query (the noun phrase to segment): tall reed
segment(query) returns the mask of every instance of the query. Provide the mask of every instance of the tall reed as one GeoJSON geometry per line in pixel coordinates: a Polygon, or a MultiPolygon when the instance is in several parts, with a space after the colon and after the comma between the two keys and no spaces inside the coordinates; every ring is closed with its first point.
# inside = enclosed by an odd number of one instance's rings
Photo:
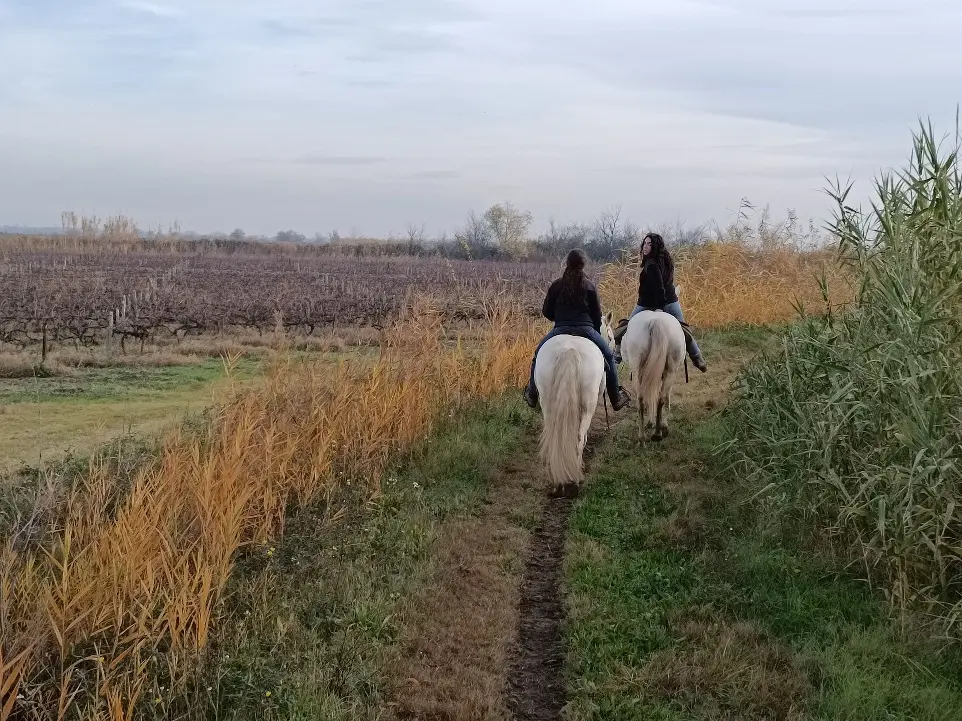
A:
{"type": "Polygon", "coordinates": [[[854,308],[801,323],[785,337],[779,351],[760,358],[746,369],[740,380],[740,397],[729,411],[733,436],[730,446],[737,464],[757,487],[768,504],[811,519],[862,563],[866,577],[880,584],[904,621],[915,608],[958,636],[962,604],[962,290],[962,180],[956,147],[946,152],[937,143],[930,125],[915,136],[911,162],[900,175],[885,174],[877,183],[878,200],[867,213],[849,205],[850,188],[833,191],[838,207],[833,228],[842,258],[858,280],[854,308]]]}
{"type": "MultiPolygon", "coordinates": [[[[754,247],[739,237],[726,236],[702,245],[682,248],[673,252],[676,285],[681,287],[680,301],[687,321],[697,329],[717,328],[733,325],[763,325],[789,322],[796,317],[799,306],[821,311],[824,305],[820,279],[824,278],[830,285],[832,303],[838,306],[848,302],[852,295],[849,273],[837,261],[830,249],[801,249],[792,244],[791,238],[771,238],[762,246],[754,247]]],[[[637,300],[639,261],[636,252],[619,263],[608,266],[600,283],[605,302],[621,317],[627,317],[637,300]]]]}
{"type": "Polygon", "coordinates": [[[446,341],[439,314],[428,299],[417,299],[386,337],[380,357],[374,361],[280,362],[261,387],[237,394],[202,431],[172,435],[155,463],[142,471],[120,502],[104,467],[94,466],[69,495],[60,525],[38,543],[18,544],[12,536],[0,551],[0,718],[131,718],[138,706],[160,692],[159,685],[182,683],[205,646],[238,550],[282,532],[287,504],[314,501],[346,481],[365,484],[370,494],[377,495],[382,471],[395,454],[428,435],[440,413],[522,384],[535,338],[531,324],[504,302],[492,303],[474,346],[446,341]]]}

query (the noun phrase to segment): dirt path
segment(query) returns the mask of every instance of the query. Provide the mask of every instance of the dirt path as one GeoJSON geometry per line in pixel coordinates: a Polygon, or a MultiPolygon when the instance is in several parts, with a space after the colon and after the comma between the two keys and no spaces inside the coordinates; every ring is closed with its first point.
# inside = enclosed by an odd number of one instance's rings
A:
{"type": "MultiPolygon", "coordinates": [[[[498,471],[482,513],[477,517],[450,521],[439,541],[440,557],[434,583],[417,603],[417,621],[404,645],[404,653],[393,676],[403,679],[395,694],[394,713],[398,719],[461,721],[520,720],[546,721],[559,718],[565,703],[565,652],[562,633],[565,605],[562,585],[565,542],[572,499],[549,497],[548,486],[537,460],[537,436],[533,431],[521,454],[505,459],[498,471]]],[[[590,462],[593,447],[605,429],[605,414],[601,408],[594,419],[585,456],[586,467],[590,462]]]]}
{"type": "Polygon", "coordinates": [[[509,678],[509,704],[514,718],[520,721],[546,721],[559,718],[566,699],[564,672],[565,651],[562,633],[564,603],[561,585],[567,523],[573,501],[565,498],[551,498],[546,502],[541,522],[532,539],[521,587],[518,626],[518,642],[509,678]]]}
{"type": "MultiPolygon", "coordinates": [[[[565,612],[563,574],[568,521],[574,503],[573,499],[547,496],[544,502],[539,524],[529,542],[524,571],[521,581],[520,604],[518,610],[518,633],[508,677],[509,706],[516,721],[552,721],[559,718],[566,703],[565,661],[566,653],[563,635],[565,612]]],[[[593,420],[584,456],[585,468],[589,470],[595,447],[607,427],[603,410],[599,410],[593,420]]]]}
{"type": "Polygon", "coordinates": [[[509,666],[518,625],[519,589],[523,553],[530,536],[528,529],[536,521],[543,490],[528,450],[521,457],[505,459],[494,481],[485,507],[478,517],[449,521],[438,543],[440,558],[434,581],[417,604],[417,618],[394,675],[402,680],[395,694],[395,714],[400,719],[479,721],[512,718],[505,697],[506,670],[509,666]]]}
{"type": "MultiPolygon", "coordinates": [[[[570,499],[549,497],[545,478],[537,459],[537,422],[523,450],[500,465],[483,511],[478,516],[449,521],[439,541],[440,556],[433,583],[416,605],[415,617],[393,676],[401,680],[394,694],[394,714],[400,719],[479,721],[552,721],[560,718],[566,702],[563,575],[568,519],[574,502],[570,499]]],[[[725,384],[740,360],[726,358],[717,365],[710,383],[686,386],[682,377],[675,393],[684,403],[710,410],[716,405],[719,387],[725,384]]],[[[600,403],[590,433],[584,461],[589,478],[593,450],[608,433],[604,408],[600,403]]],[[[630,411],[609,415],[610,425],[638,423],[635,406],[630,411]]]]}

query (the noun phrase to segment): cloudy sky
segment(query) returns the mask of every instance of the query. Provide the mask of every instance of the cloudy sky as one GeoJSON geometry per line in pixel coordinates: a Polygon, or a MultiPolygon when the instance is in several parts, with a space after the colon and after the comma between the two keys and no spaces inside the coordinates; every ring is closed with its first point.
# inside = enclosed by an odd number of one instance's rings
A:
{"type": "Polygon", "coordinates": [[[429,232],[453,228],[471,210],[505,199],[533,211],[538,222],[588,219],[614,203],[639,224],[732,219],[741,197],[821,220],[829,207],[821,191],[827,175],[870,179],[881,167],[904,164],[919,116],[932,118],[940,132],[953,131],[956,103],[962,100],[962,68],[956,48],[962,8],[958,0],[368,0],[0,0],[0,223],[58,224],[60,210],[129,215],[145,226],[177,220],[187,229],[272,233],[281,228],[383,234],[425,221],[429,232]]]}

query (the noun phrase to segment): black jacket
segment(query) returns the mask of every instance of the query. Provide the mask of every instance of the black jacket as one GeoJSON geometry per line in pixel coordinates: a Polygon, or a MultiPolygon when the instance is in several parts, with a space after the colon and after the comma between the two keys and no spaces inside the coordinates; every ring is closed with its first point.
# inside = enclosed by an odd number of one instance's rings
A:
{"type": "Polygon", "coordinates": [[[652,260],[647,260],[644,265],[639,277],[639,285],[637,305],[641,306],[647,309],[662,309],[667,305],[678,301],[674,285],[673,272],[669,272],[666,278],[657,263],[652,260]]]}
{"type": "Polygon", "coordinates": [[[560,296],[562,279],[557,279],[549,287],[543,305],[543,315],[549,320],[553,321],[556,327],[591,327],[600,332],[602,316],[599,297],[595,285],[586,279],[584,283],[584,295],[581,301],[573,303],[563,301],[560,296]]]}

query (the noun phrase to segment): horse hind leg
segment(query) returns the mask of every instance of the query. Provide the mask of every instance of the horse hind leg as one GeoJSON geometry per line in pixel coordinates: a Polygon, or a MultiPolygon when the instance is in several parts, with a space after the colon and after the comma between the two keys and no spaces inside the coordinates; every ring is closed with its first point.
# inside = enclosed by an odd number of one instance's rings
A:
{"type": "Polygon", "coordinates": [[[671,382],[674,377],[674,371],[669,372],[666,368],[666,372],[663,378],[662,385],[657,408],[657,416],[654,440],[663,440],[669,435],[668,422],[668,418],[671,405],[671,393],[672,387],[671,382]]]}
{"type": "Polygon", "coordinates": [[[660,441],[664,439],[668,436],[667,417],[667,413],[665,407],[665,401],[664,397],[660,397],[658,401],[655,429],[652,439],[654,441],[660,441]]]}
{"type": "Polygon", "coordinates": [[[640,392],[640,383],[636,391],[638,407],[638,439],[643,445],[645,441],[646,419],[645,404],[640,392]]]}

